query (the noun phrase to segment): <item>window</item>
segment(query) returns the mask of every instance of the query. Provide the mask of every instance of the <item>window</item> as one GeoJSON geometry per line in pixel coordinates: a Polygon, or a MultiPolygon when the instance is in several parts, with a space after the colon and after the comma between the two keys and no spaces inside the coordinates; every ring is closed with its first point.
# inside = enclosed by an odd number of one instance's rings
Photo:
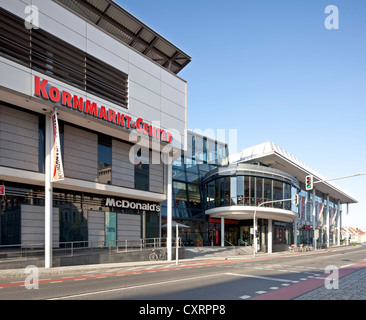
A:
{"type": "Polygon", "coordinates": [[[135,178],[135,189],[146,191],[149,191],[149,159],[144,159],[142,156],[141,148],[137,153],[137,155],[140,160],[139,164],[135,164],[135,170],[134,168],[135,178]]]}
{"type": "Polygon", "coordinates": [[[231,199],[231,205],[237,205],[237,177],[231,177],[230,193],[231,199]]]}
{"type": "Polygon", "coordinates": [[[244,205],[244,177],[242,176],[238,176],[237,179],[237,197],[238,205],[244,205]]]}
{"type": "Polygon", "coordinates": [[[244,177],[244,205],[250,205],[250,193],[249,182],[250,178],[248,177],[244,177]]]}
{"type": "Polygon", "coordinates": [[[110,137],[100,134],[98,136],[98,181],[99,183],[110,184],[112,183],[112,140],[110,137]]]}
{"type": "MultiPolygon", "coordinates": [[[[272,180],[268,179],[264,179],[264,201],[272,201],[272,180]]],[[[264,205],[268,207],[272,207],[272,206],[271,202],[270,204],[269,204],[264,205]]]]}
{"type": "MultiPolygon", "coordinates": [[[[44,116],[39,116],[38,141],[38,169],[40,173],[44,173],[45,171],[45,120],[44,116]]],[[[62,145],[61,147],[62,155],[63,157],[63,150],[62,145]]]]}
{"type": "Polygon", "coordinates": [[[263,201],[263,179],[261,178],[256,178],[256,206],[260,205],[263,201]]]}
{"type": "MultiPolygon", "coordinates": [[[[292,198],[291,191],[291,185],[285,183],[284,186],[284,198],[286,199],[290,199],[292,198]]],[[[292,203],[292,199],[291,201],[285,201],[284,204],[284,208],[287,210],[291,210],[292,203]]]]}
{"type": "MultiPolygon", "coordinates": [[[[273,182],[273,200],[282,200],[283,198],[283,183],[279,181],[275,180],[273,182]]],[[[283,202],[281,201],[277,201],[276,203],[275,201],[273,206],[276,208],[283,208],[283,202]]]]}
{"type": "Polygon", "coordinates": [[[215,205],[215,180],[211,181],[207,184],[206,197],[207,208],[209,209],[214,207],[215,205]]]}

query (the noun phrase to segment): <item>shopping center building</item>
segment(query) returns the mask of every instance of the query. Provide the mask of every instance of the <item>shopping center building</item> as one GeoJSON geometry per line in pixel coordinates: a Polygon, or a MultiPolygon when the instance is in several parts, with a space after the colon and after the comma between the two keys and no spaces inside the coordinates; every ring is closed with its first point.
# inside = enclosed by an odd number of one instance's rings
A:
{"type": "Polygon", "coordinates": [[[176,75],[192,60],[188,55],[111,0],[71,0],[39,1],[2,0],[0,11],[0,184],[3,192],[0,198],[0,245],[29,245],[44,244],[48,233],[52,235],[54,248],[65,242],[88,242],[89,246],[97,246],[108,240],[112,245],[115,241],[160,237],[160,204],[167,199],[167,179],[170,168],[166,163],[185,148],[185,138],[187,106],[187,82],[176,75]],[[63,165],[64,179],[49,183],[48,176],[53,139],[51,116],[56,111],[58,122],[59,149],[63,165]],[[50,224],[46,217],[53,216],[50,224]]]}
{"type": "Polygon", "coordinates": [[[272,142],[268,142],[247,148],[238,153],[228,156],[226,144],[189,132],[187,141],[193,145],[202,138],[204,143],[203,154],[197,151],[194,157],[191,151],[173,163],[173,219],[191,228],[182,231],[182,237],[186,245],[253,246],[253,233],[256,229],[257,249],[264,252],[286,251],[291,244],[313,245],[318,248],[339,244],[341,239],[342,215],[344,209],[347,214],[349,204],[357,202],[353,197],[315,170],[272,142]],[[308,175],[313,175],[315,183],[312,191],[306,191],[304,178],[308,175]],[[299,197],[297,206],[293,200],[296,193],[299,197]]]}
{"type": "Polygon", "coordinates": [[[0,15],[0,246],[46,246],[48,241],[54,249],[71,242],[93,247],[103,245],[113,246],[122,241],[138,241],[142,239],[171,237],[170,228],[161,228],[174,220],[187,226],[180,235],[185,245],[207,245],[212,246],[235,245],[245,246],[253,244],[253,231],[257,231],[258,249],[267,252],[283,250],[290,244],[330,245],[339,243],[343,206],[357,201],[330,181],[316,183],[314,190],[305,192],[304,178],[311,173],[317,181],[326,179],[319,173],[273,143],[268,142],[229,156],[227,143],[193,132],[187,132],[187,83],[177,75],[192,58],[111,0],[1,0],[0,15]],[[58,159],[56,174],[62,161],[64,179],[50,182],[52,159],[58,159]],[[60,139],[56,157],[51,158],[56,130],[60,139]],[[294,205],[291,200],[297,193],[300,197],[299,205],[294,205]]]}

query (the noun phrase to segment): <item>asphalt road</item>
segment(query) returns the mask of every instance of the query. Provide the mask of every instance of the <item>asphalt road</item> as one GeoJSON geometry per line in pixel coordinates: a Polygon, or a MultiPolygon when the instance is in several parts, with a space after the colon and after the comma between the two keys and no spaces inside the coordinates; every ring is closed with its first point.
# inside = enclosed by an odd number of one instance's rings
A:
{"type": "MultiPolygon", "coordinates": [[[[286,254],[275,256],[264,256],[253,259],[201,260],[188,261],[182,260],[177,267],[174,262],[147,266],[133,267],[121,266],[114,269],[104,269],[79,272],[75,271],[67,274],[53,275],[42,274],[36,288],[31,272],[28,279],[23,278],[7,280],[0,280],[0,300],[7,300],[102,300],[188,300],[212,301],[225,300],[246,300],[253,299],[271,292],[278,292],[278,297],[281,298],[281,289],[290,288],[308,280],[320,278],[319,281],[324,282],[324,274],[327,268],[342,268],[360,263],[365,263],[366,257],[366,246],[338,248],[316,253],[310,252],[295,254],[286,254]]],[[[170,312],[162,309],[153,311],[170,312]]]]}

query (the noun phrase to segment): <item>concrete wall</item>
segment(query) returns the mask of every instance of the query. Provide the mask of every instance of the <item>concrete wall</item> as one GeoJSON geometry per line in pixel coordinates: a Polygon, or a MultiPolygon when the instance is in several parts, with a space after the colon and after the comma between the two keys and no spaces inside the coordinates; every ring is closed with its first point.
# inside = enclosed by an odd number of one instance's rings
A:
{"type": "MultiPolygon", "coordinates": [[[[141,220],[140,215],[123,214],[119,213],[117,215],[117,241],[127,240],[132,241],[136,241],[136,245],[140,239],[141,235],[141,220]]],[[[88,211],[88,232],[89,246],[100,246],[104,245],[105,237],[105,213],[102,211],[88,211]]],[[[121,242],[119,245],[123,245],[121,242]]],[[[131,245],[131,242],[128,243],[131,245]]]]}
{"type": "Polygon", "coordinates": [[[38,140],[39,129],[38,126],[38,116],[11,108],[5,106],[0,104],[0,166],[16,167],[16,168],[33,171],[38,171],[39,169],[38,165],[39,161],[38,156],[39,151],[38,140]]]}
{"type": "MultiPolygon", "coordinates": [[[[21,205],[21,242],[23,246],[30,246],[40,244],[44,244],[45,240],[45,221],[44,212],[45,208],[43,206],[25,205],[21,205]]],[[[55,248],[59,247],[59,208],[53,208],[53,223],[52,227],[53,237],[53,245],[55,248]]]]}
{"type": "Polygon", "coordinates": [[[65,125],[64,128],[64,168],[65,176],[67,177],[84,180],[98,182],[98,138],[97,134],[92,133],[88,131],[65,125]]]}

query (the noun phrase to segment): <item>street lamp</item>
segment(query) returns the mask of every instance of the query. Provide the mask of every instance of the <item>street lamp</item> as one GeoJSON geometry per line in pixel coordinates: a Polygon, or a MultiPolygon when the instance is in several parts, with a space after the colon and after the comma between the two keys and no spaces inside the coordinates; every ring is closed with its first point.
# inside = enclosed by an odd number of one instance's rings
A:
{"type": "Polygon", "coordinates": [[[290,201],[294,201],[296,205],[297,202],[298,204],[298,194],[297,194],[292,198],[285,199],[266,201],[261,203],[255,208],[253,218],[253,253],[254,259],[256,254],[257,249],[257,245],[256,228],[256,215],[257,209],[263,205],[277,202],[290,201]]]}

